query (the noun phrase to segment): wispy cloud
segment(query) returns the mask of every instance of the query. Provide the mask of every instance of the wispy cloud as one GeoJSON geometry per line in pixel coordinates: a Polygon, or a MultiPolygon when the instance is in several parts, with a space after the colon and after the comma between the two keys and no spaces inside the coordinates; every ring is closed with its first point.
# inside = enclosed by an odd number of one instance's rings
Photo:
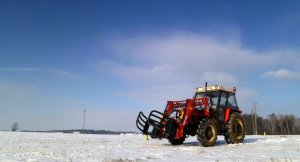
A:
{"type": "MultiPolygon", "coordinates": [[[[107,46],[112,54],[121,61],[101,60],[98,66],[104,67],[113,74],[126,81],[132,84],[134,88],[125,92],[120,92],[121,94],[141,99],[153,103],[159,102],[154,100],[149,101],[149,98],[162,99],[167,99],[190,97],[193,90],[196,86],[201,86],[207,81],[211,84],[221,84],[229,86],[238,86],[240,81],[238,78],[242,75],[257,75],[257,72],[262,73],[267,68],[274,66],[274,62],[278,62],[282,57],[284,51],[286,56],[293,57],[294,51],[283,49],[277,49],[265,51],[258,51],[246,47],[237,39],[236,34],[232,40],[230,36],[226,39],[207,36],[198,33],[184,32],[177,32],[166,34],[157,34],[116,39],[112,40],[107,46]]],[[[256,92],[245,87],[242,91],[249,94],[244,96],[254,96],[256,92]]]]}
{"type": "Polygon", "coordinates": [[[233,75],[229,73],[225,73],[215,72],[205,71],[202,76],[203,80],[205,80],[212,83],[221,84],[230,84],[237,83],[237,78],[233,75]]]}
{"type": "Polygon", "coordinates": [[[36,71],[40,71],[43,69],[39,68],[28,68],[20,67],[22,68],[16,67],[0,67],[0,71],[22,71],[27,72],[36,71]]]}
{"type": "Polygon", "coordinates": [[[63,70],[57,69],[46,69],[44,70],[52,73],[53,73],[53,74],[61,76],[66,78],[78,80],[84,79],[84,77],[80,75],[73,73],[63,70]]]}
{"type": "Polygon", "coordinates": [[[8,101],[13,102],[11,103],[19,102],[23,101],[28,98],[29,94],[32,94],[33,90],[34,92],[35,87],[29,87],[19,83],[14,82],[1,79],[0,80],[0,100],[2,100],[2,104],[4,101],[4,103],[8,101]]]}
{"type": "Polygon", "coordinates": [[[270,77],[276,79],[293,79],[300,80],[300,72],[296,72],[285,69],[280,69],[276,71],[271,71],[263,73],[262,77],[263,76],[266,77],[270,77]]]}
{"type": "Polygon", "coordinates": [[[41,72],[48,73],[59,76],[66,78],[78,80],[85,78],[81,76],[77,74],[76,74],[63,70],[59,69],[43,68],[38,68],[22,67],[0,67],[0,71],[8,71],[25,72],[41,72]]]}

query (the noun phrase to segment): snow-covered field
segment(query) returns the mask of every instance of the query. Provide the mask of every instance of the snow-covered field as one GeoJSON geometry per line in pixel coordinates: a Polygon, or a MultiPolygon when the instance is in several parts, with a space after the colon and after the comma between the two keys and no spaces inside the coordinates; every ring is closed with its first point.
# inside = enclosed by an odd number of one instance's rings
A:
{"type": "Polygon", "coordinates": [[[244,143],[227,145],[222,136],[218,136],[218,140],[216,146],[207,148],[201,146],[195,137],[189,137],[186,141],[184,145],[178,146],[173,146],[169,144],[167,140],[163,140],[149,139],[147,142],[144,135],[93,135],[73,134],[51,133],[36,133],[14,132],[0,132],[0,161],[89,161],[112,161],[116,162],[123,161],[300,161],[300,136],[265,136],[246,136],[244,143]]]}

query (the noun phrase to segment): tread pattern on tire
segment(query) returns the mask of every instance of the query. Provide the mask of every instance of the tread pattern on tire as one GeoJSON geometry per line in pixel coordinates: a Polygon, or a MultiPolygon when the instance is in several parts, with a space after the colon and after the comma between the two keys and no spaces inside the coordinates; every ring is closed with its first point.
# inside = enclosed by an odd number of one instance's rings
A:
{"type": "Polygon", "coordinates": [[[231,114],[229,119],[225,125],[226,126],[224,135],[225,137],[225,139],[226,143],[231,144],[235,144],[240,143],[244,141],[245,133],[245,124],[244,119],[238,114],[240,113],[235,112],[231,114]],[[243,124],[242,129],[242,137],[238,139],[236,137],[234,133],[233,126],[233,125],[235,121],[236,120],[240,120],[242,123],[243,124]]]}
{"type": "Polygon", "coordinates": [[[214,146],[216,142],[217,138],[217,133],[218,135],[216,123],[213,119],[204,118],[206,119],[201,120],[198,125],[197,133],[197,137],[198,141],[202,144],[200,145],[207,147],[214,146]],[[214,130],[215,133],[213,139],[212,139],[209,141],[206,137],[206,131],[208,126],[211,126],[214,130]]]}

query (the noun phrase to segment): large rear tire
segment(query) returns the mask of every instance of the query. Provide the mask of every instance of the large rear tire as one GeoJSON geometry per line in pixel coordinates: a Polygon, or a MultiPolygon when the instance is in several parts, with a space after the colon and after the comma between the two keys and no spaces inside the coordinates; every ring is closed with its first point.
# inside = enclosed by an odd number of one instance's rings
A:
{"type": "Polygon", "coordinates": [[[243,142],[244,141],[245,133],[245,124],[244,119],[238,114],[240,113],[235,112],[231,114],[229,119],[226,124],[225,135],[224,133],[226,143],[230,144],[234,144],[243,142]]]}
{"type": "Polygon", "coordinates": [[[200,141],[201,145],[207,147],[216,145],[215,144],[217,139],[217,135],[218,133],[216,123],[213,119],[209,119],[205,118],[206,119],[201,120],[198,126],[197,133],[197,137],[198,141],[200,141]]]}

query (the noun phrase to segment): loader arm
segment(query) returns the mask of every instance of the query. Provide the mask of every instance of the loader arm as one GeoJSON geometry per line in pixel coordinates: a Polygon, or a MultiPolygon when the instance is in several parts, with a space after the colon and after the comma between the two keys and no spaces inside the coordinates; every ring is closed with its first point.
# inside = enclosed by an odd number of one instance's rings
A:
{"type": "Polygon", "coordinates": [[[176,135],[174,139],[178,139],[184,136],[185,136],[184,131],[185,126],[190,123],[188,123],[188,122],[191,115],[195,110],[196,107],[202,107],[203,111],[203,116],[209,116],[209,111],[208,98],[196,98],[194,99],[187,99],[186,101],[187,105],[183,116],[180,123],[179,124],[178,129],[176,135]]]}

